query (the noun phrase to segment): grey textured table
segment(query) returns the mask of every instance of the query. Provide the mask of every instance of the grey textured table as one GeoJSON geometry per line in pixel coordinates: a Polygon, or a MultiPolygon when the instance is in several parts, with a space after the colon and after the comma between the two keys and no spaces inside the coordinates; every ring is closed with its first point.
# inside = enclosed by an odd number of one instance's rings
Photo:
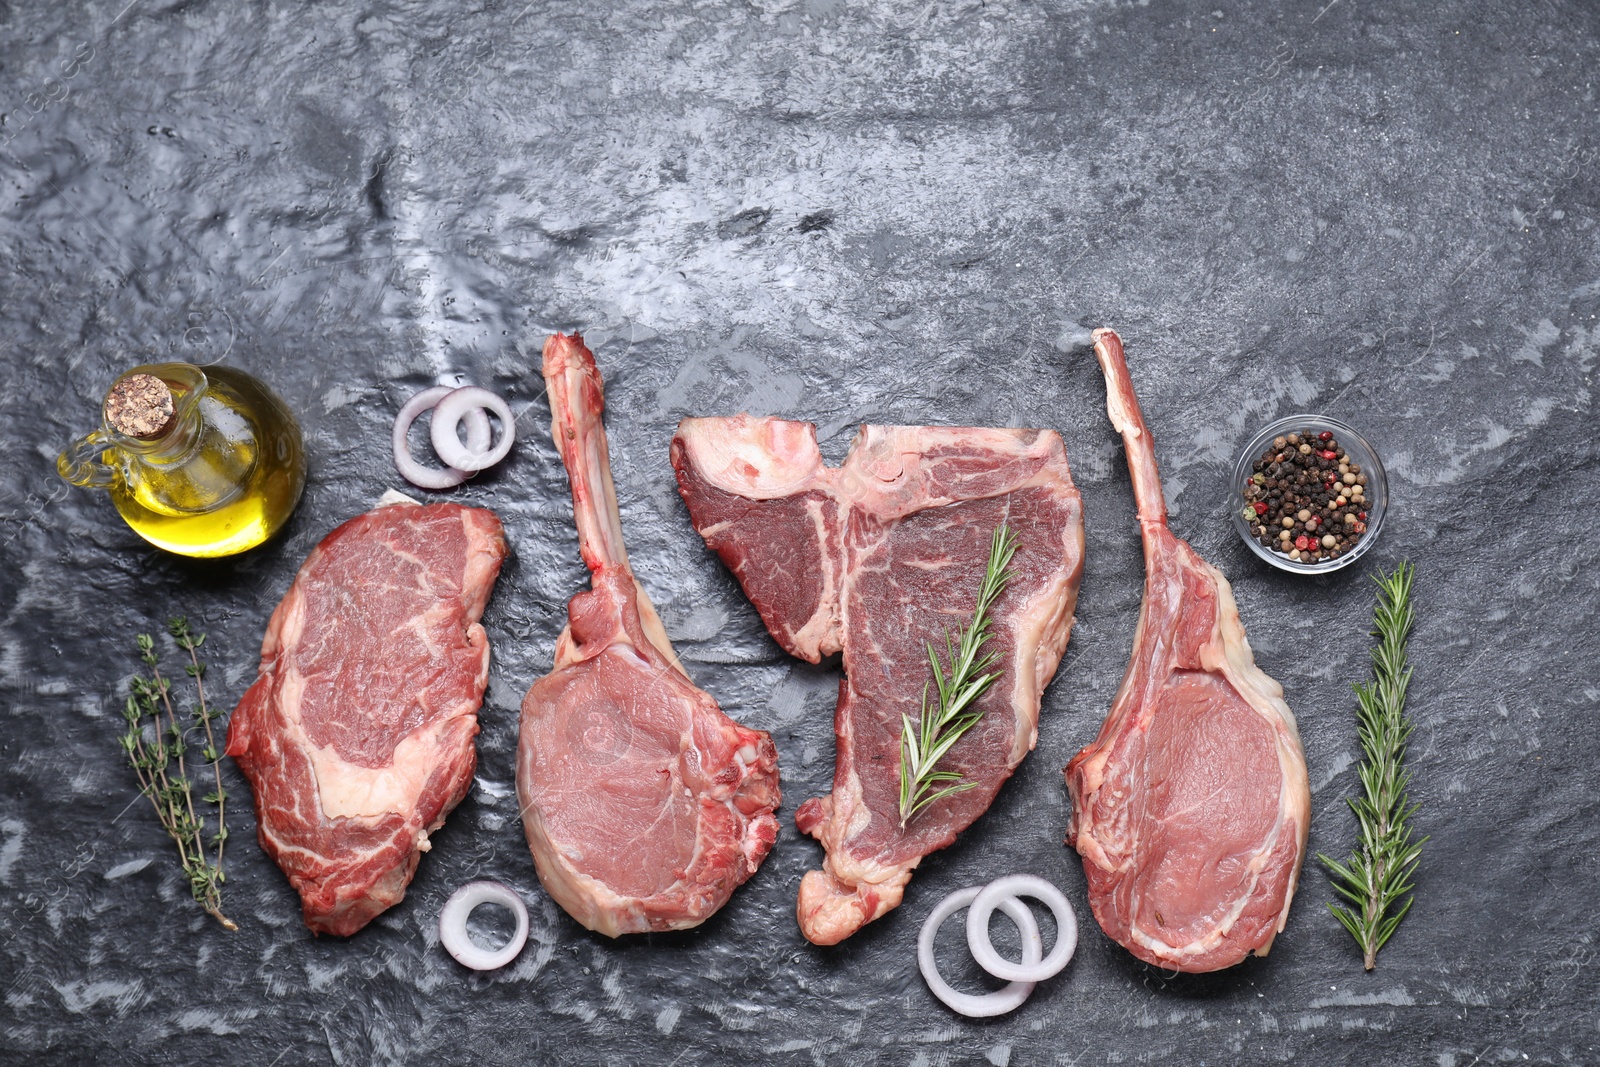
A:
{"type": "Polygon", "coordinates": [[[645,4],[217,3],[0,4],[0,341],[5,373],[0,511],[0,1061],[18,1064],[692,1064],[1597,1064],[1597,709],[1594,377],[1600,315],[1600,13],[1591,5],[1186,4],[944,2],[866,5],[827,0],[645,4]],[[666,457],[677,418],[742,410],[814,419],[835,462],[859,422],[1035,425],[1061,430],[1086,504],[1088,551],[1078,622],[1044,710],[1038,747],[981,822],[915,877],[904,907],[832,950],[806,945],[791,915],[798,876],[821,856],[788,817],[830,781],[834,670],[787,659],[686,520],[666,457]],[[452,495],[502,515],[514,550],[485,620],[495,651],[475,788],[439,834],[405,901],[349,941],[309,936],[292,893],[237,814],[226,901],[243,928],[229,935],[197,910],[116,749],[118,695],[134,665],[130,636],[182,610],[211,633],[212,685],[230,707],[254,675],[265,619],[315,541],[397,482],[385,442],[403,398],[454,371],[511,397],[522,438],[507,464],[452,495]],[[1315,794],[1311,852],[1348,850],[1357,750],[1349,683],[1365,673],[1372,573],[1407,556],[1418,562],[1414,765],[1418,831],[1430,834],[1413,911],[1371,975],[1325,908],[1332,889],[1313,862],[1271,957],[1213,976],[1172,978],[1138,964],[1092,925],[1066,827],[1062,766],[1095,732],[1123,671],[1140,598],[1141,562],[1127,478],[1084,333],[1100,323],[1120,328],[1155,437],[1176,529],[1230,575],[1255,649],[1300,716],[1315,794]],[[776,736],[786,796],[779,847],[723,912],[696,932],[610,941],[578,929],[539,890],[510,795],[517,711],[584,579],[536,371],[540,338],[556,327],[584,329],[609,380],[611,441],[629,548],[691,672],[733,715],[776,736]],[[149,356],[229,361],[273,382],[309,433],[310,486],[285,536],[232,563],[192,564],[144,547],[102,497],[67,489],[52,473],[55,451],[90,424],[115,372],[149,356]],[[1355,423],[1387,458],[1395,503],[1380,545],[1352,569],[1312,581],[1267,571],[1225,525],[1225,478],[1233,453],[1261,422],[1307,408],[1355,423]],[[1012,1016],[974,1024],[930,997],[912,963],[916,927],[944,892],[1021,868],[1063,884],[1087,925],[1076,961],[1012,1016]],[[515,966],[486,976],[463,971],[436,944],[435,914],[452,888],[476,876],[508,881],[531,901],[533,939],[515,966]]]}

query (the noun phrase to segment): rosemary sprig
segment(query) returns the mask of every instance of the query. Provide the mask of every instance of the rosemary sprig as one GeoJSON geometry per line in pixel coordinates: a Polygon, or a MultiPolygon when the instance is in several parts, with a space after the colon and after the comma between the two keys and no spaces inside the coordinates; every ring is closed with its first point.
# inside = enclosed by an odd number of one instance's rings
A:
{"type": "Polygon", "coordinates": [[[1346,864],[1319,854],[1319,859],[1330,872],[1336,890],[1349,904],[1329,903],[1330,909],[1363,950],[1365,970],[1374,970],[1378,952],[1405,916],[1413,901],[1411,880],[1427,836],[1413,842],[1408,820],[1419,806],[1410,802],[1408,793],[1409,773],[1404,766],[1407,744],[1415,724],[1405,715],[1405,699],[1412,672],[1405,652],[1414,617],[1410,597],[1415,567],[1403,562],[1392,574],[1379,576],[1374,636],[1380,639],[1372,654],[1373,680],[1353,687],[1359,703],[1359,737],[1365,755],[1359,772],[1365,796],[1347,799],[1359,822],[1360,841],[1346,864]]]}
{"type": "Polygon", "coordinates": [[[938,800],[974,787],[977,783],[961,781],[960,772],[938,769],[937,765],[962,736],[982,718],[983,712],[975,703],[1001,673],[989,670],[999,658],[996,652],[983,653],[991,625],[989,611],[1012,577],[1010,565],[1019,539],[1003,524],[993,533],[986,570],[971,621],[960,635],[959,646],[949,630],[944,633],[948,671],[931,640],[926,644],[933,677],[925,684],[919,721],[914,725],[907,714],[902,712],[899,815],[902,830],[919,811],[938,800]],[[937,689],[937,703],[930,708],[930,689],[937,689]]]}
{"type": "Polygon", "coordinates": [[[149,634],[137,634],[136,643],[149,675],[134,675],[122,713],[128,728],[119,740],[139,781],[141,793],[149,798],[164,829],[174,842],[194,899],[230,932],[238,926],[221,912],[222,859],[227,833],[224,818],[225,797],[211,721],[219,715],[207,705],[203,681],[205,665],[197,656],[206,635],[193,633],[185,617],[169,620],[168,632],[180,649],[189,654],[185,672],[195,680],[198,702],[191,714],[192,723],[180,723],[168,679],[161,672],[154,640],[149,634]],[[197,815],[186,760],[188,731],[196,727],[202,729],[206,742],[201,754],[212,769],[217,788],[202,800],[215,806],[217,831],[209,839],[209,846],[216,848],[214,861],[209,853],[204,818],[197,815]]]}

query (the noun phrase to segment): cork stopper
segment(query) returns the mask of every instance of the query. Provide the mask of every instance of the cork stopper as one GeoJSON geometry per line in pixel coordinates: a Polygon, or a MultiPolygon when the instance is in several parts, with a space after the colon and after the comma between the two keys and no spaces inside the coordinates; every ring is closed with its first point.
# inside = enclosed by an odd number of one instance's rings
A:
{"type": "Polygon", "coordinates": [[[125,376],[115,384],[104,403],[105,422],[115,431],[129,437],[148,439],[160,436],[167,430],[174,412],[174,402],[171,390],[163,380],[153,375],[141,373],[125,376]]]}

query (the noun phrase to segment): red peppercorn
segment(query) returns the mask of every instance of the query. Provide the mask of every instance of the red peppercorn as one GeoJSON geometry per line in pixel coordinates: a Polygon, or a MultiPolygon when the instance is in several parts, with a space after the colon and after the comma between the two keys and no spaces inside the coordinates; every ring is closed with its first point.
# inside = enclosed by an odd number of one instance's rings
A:
{"type": "Polygon", "coordinates": [[[1333,435],[1331,431],[1322,431],[1318,436],[1319,440],[1326,442],[1332,439],[1333,435]]]}
{"type": "Polygon", "coordinates": [[[1265,515],[1269,509],[1267,503],[1260,501],[1254,503],[1253,508],[1258,515],[1265,515]]]}
{"type": "Polygon", "coordinates": [[[1332,450],[1325,449],[1319,453],[1322,459],[1332,460],[1337,458],[1337,453],[1332,450]]]}
{"type": "Polygon", "coordinates": [[[1309,537],[1303,534],[1295,539],[1294,543],[1296,548],[1302,551],[1308,550],[1311,546],[1311,541],[1309,537]]]}
{"type": "Polygon", "coordinates": [[[1354,532],[1358,534],[1364,533],[1367,527],[1365,522],[1359,521],[1353,525],[1354,532]]]}
{"type": "Polygon", "coordinates": [[[1359,520],[1365,521],[1368,517],[1368,513],[1365,511],[1360,511],[1357,516],[1359,520]]]}

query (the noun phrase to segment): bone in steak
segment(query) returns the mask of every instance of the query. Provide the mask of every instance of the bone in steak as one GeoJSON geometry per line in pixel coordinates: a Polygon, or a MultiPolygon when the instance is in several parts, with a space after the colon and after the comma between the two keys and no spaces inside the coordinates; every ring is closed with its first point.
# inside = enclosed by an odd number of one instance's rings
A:
{"type": "Polygon", "coordinates": [[[1074,757],[1065,772],[1073,809],[1068,839],[1083,857],[1092,909],[1105,932],[1140,959],[1160,967],[1188,972],[1214,971],[1240,962],[1250,951],[1263,956],[1285,924],[1306,844],[1310,807],[1307,771],[1295,721],[1278,684],[1256,666],[1226,577],[1170,532],[1151,440],[1133,390],[1118,335],[1104,328],[1094,332],[1094,348],[1106,378],[1110,419],[1123,436],[1143,539],[1147,576],[1131,661],[1098,738],[1074,757]]]}
{"type": "Polygon", "coordinates": [[[827,853],[823,868],[803,878],[796,913],[805,936],[817,944],[835,944],[897,905],[921,857],[946,846],[984,811],[1036,740],[1041,695],[1059,663],[1072,624],[1083,551],[1081,508],[1060,438],[1053,431],[863,426],[841,468],[824,466],[812,424],[742,416],[684,420],[673,441],[672,457],[681,493],[697,529],[735,574],[774,637],[788,652],[812,662],[842,650],[844,671],[836,714],[837,754],[832,796],[808,800],[795,814],[798,827],[821,841],[827,853]],[[1021,535],[1013,579],[994,608],[991,641],[1002,675],[981,699],[984,716],[940,764],[976,786],[926,807],[902,830],[898,813],[901,715],[918,720],[924,688],[932,676],[925,643],[962,628],[971,617],[987,561],[991,535],[1003,523],[1021,535]]]}
{"type": "Polygon", "coordinates": [[[259,676],[231,716],[227,750],[253,786],[261,846],[277,862],[301,896],[305,924],[315,932],[349,936],[402,898],[430,836],[471,787],[478,713],[487,680],[490,647],[479,621],[506,553],[501,524],[491,511],[448,503],[403,503],[377,507],[335,529],[310,554],[268,624],[259,676]]]}
{"type": "Polygon", "coordinates": [[[582,557],[592,573],[592,589],[571,599],[568,625],[557,641],[553,671],[533,685],[523,702],[517,780],[527,838],[542,882],[552,897],[585,927],[609,935],[695,927],[720,908],[761,863],[776,840],[779,787],[775,748],[769,734],[742,727],[725,716],[711,697],[690,683],[648,598],[628,567],[602,421],[602,382],[593,357],[576,334],[551,336],[544,348],[543,368],[552,410],[552,432],[568,472],[582,557]]]}

